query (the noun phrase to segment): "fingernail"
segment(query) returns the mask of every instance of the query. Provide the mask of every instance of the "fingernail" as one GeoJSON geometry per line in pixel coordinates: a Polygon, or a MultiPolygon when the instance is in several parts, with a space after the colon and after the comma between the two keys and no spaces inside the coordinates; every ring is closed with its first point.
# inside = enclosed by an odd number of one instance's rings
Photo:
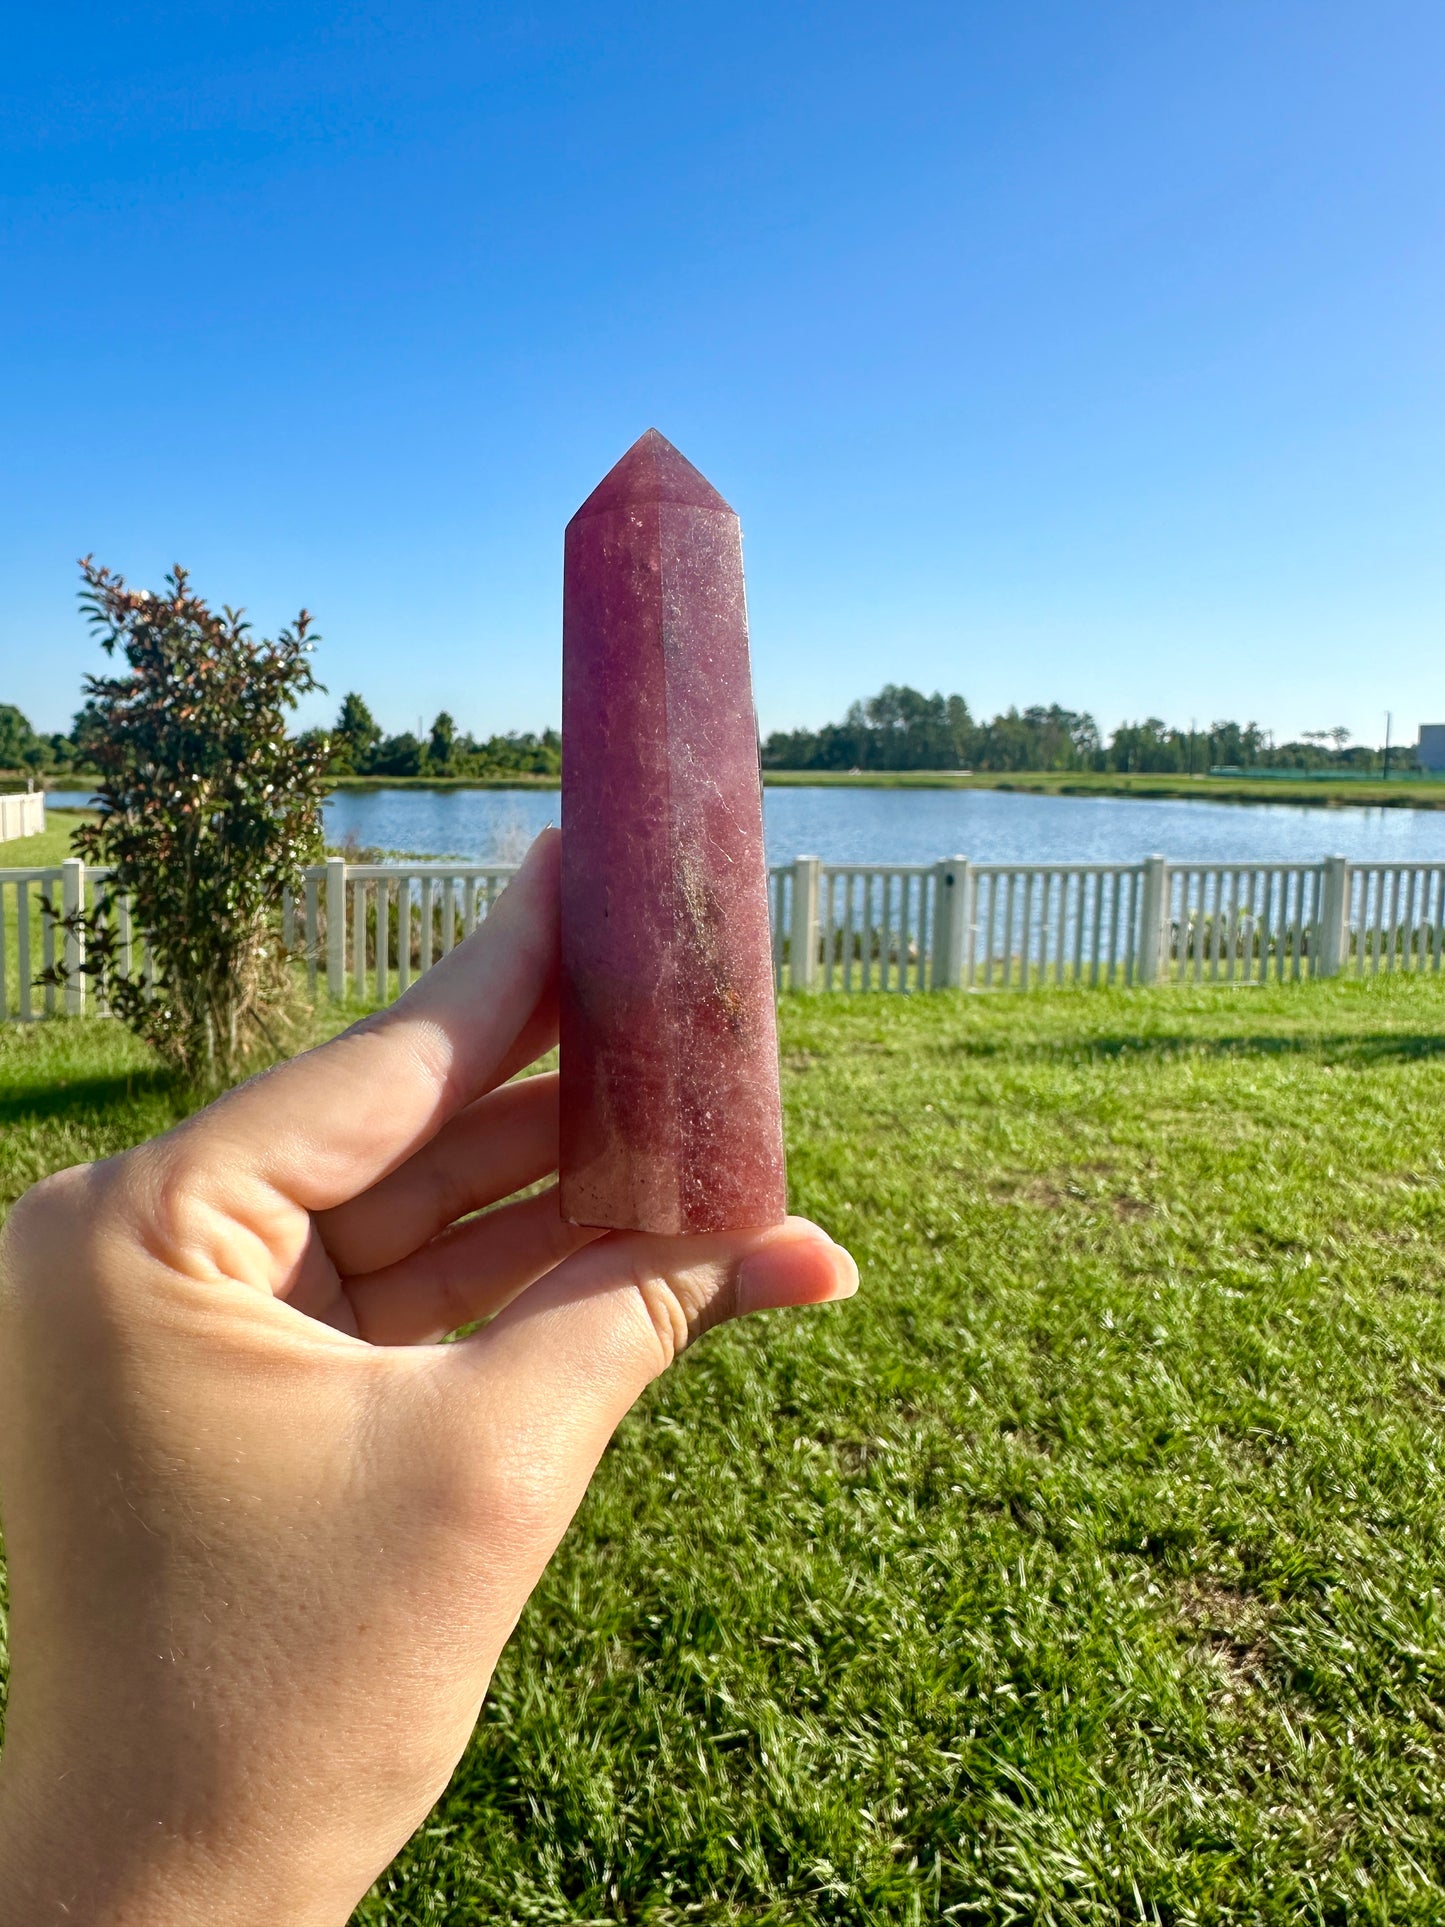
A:
{"type": "Polygon", "coordinates": [[[858,1287],[859,1273],[850,1253],[828,1240],[821,1238],[804,1243],[788,1238],[766,1246],[744,1259],[739,1266],[737,1285],[738,1306],[742,1313],[810,1304],[832,1302],[853,1296],[858,1287]]]}
{"type": "Polygon", "coordinates": [[[507,883],[504,889],[510,889],[526,871],[534,860],[541,843],[555,827],[550,821],[533,839],[507,883]]]}

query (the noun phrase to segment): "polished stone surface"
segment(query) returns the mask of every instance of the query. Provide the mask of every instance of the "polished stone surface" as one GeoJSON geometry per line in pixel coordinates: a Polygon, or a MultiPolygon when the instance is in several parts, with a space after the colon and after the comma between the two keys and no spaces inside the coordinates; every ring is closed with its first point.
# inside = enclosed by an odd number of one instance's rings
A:
{"type": "Polygon", "coordinates": [[[604,479],[568,524],[565,544],[561,1047],[561,1210],[574,1223],[670,1233],[733,1229],[777,1223],[785,1214],[785,1184],[760,787],[738,520],[721,496],[658,432],[649,429],[604,479]]]}

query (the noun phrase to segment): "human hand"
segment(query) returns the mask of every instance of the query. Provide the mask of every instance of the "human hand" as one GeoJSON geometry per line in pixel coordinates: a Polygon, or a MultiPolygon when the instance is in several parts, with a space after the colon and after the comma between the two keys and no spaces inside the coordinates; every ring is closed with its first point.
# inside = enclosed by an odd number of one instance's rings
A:
{"type": "Polygon", "coordinates": [[[851,1259],[805,1220],[761,1231],[680,1240],[564,1226],[553,1188],[458,1222],[550,1173],[558,1156],[556,1079],[505,1081],[555,1040],[557,837],[543,837],[484,925],[396,1004],[323,1047],[242,1086],[166,1135],[121,1157],[49,1178],[18,1203],[0,1243],[0,1495],[10,1564],[12,1667],[8,1733],[0,1771],[0,1922],[123,1927],[301,1927],[342,1922],[444,1789],[471,1732],[497,1657],[576,1508],[613,1428],[651,1379],[702,1329],[741,1312],[845,1297],[857,1284],[851,1259]],[[491,1322],[453,1345],[427,1342],[481,1317],[491,1322]]]}

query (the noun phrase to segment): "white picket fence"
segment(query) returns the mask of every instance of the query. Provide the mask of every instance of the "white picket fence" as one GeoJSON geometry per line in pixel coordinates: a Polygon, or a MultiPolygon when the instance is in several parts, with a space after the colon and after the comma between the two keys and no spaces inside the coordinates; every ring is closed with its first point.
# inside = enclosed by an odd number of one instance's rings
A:
{"type": "MultiPolygon", "coordinates": [[[[1137,864],[973,864],[961,855],[932,865],[840,865],[805,856],[770,871],[774,979],[778,989],[909,992],[933,988],[1027,988],[1049,983],[1145,985],[1173,981],[1262,983],[1321,976],[1440,971],[1445,953],[1445,864],[1352,864],[1337,856],[1313,864],[1169,862],[1154,855],[1137,864]]],[[[489,911],[515,866],[441,863],[370,865],[335,859],[304,871],[301,890],[283,900],[283,935],[318,993],[384,1003],[449,950],[489,911]]],[[[49,869],[0,869],[0,1020],[85,1011],[88,996],[80,939],[63,921],[100,897],[107,874],[73,859],[49,869]],[[34,981],[60,956],[62,984],[38,989],[34,981]]],[[[124,901],[110,905],[126,968],[151,975],[154,960],[124,901]]]]}
{"type": "Polygon", "coordinates": [[[283,903],[283,933],[288,946],[303,954],[314,990],[324,963],[327,992],[335,999],[349,994],[381,1003],[400,993],[484,918],[517,866],[434,863],[370,865],[333,860],[306,870],[300,899],[283,903]]]}
{"type": "Polygon", "coordinates": [[[1313,865],[1173,863],[1155,855],[1138,864],[973,864],[962,855],[931,866],[828,865],[809,857],[771,872],[775,980],[780,988],[833,989],[1020,988],[1050,982],[1147,984],[1174,979],[1257,981],[1380,969],[1439,967],[1445,896],[1445,865],[1354,867],[1335,857],[1313,865]],[[1394,894],[1404,885],[1406,923],[1421,909],[1421,928],[1400,929],[1394,894]]]}
{"type": "Polygon", "coordinates": [[[43,833],[45,826],[45,797],[42,791],[0,794],[0,843],[43,833]]]}
{"type": "Polygon", "coordinates": [[[129,901],[104,892],[110,871],[69,858],[57,866],[41,868],[0,868],[0,1022],[29,1020],[61,1011],[68,1015],[83,1014],[92,1001],[92,986],[82,971],[84,952],[81,935],[69,924],[77,912],[102,908],[116,928],[118,961],[123,973],[152,981],[156,965],[148,942],[135,924],[129,901]],[[61,983],[38,981],[60,962],[61,983]]]}

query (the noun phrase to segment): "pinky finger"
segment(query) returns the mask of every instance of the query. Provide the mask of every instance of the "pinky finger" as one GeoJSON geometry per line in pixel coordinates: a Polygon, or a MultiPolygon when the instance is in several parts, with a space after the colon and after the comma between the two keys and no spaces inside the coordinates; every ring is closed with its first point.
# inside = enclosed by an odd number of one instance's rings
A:
{"type": "Polygon", "coordinates": [[[568,1224],[561,1219],[556,1185],[542,1192],[496,1208],[451,1227],[424,1246],[390,1266],[345,1280],[342,1286],[353,1309],[357,1334],[370,1344],[399,1346],[434,1342],[460,1326],[492,1315],[579,1248],[607,1234],[595,1229],[568,1224]]]}

